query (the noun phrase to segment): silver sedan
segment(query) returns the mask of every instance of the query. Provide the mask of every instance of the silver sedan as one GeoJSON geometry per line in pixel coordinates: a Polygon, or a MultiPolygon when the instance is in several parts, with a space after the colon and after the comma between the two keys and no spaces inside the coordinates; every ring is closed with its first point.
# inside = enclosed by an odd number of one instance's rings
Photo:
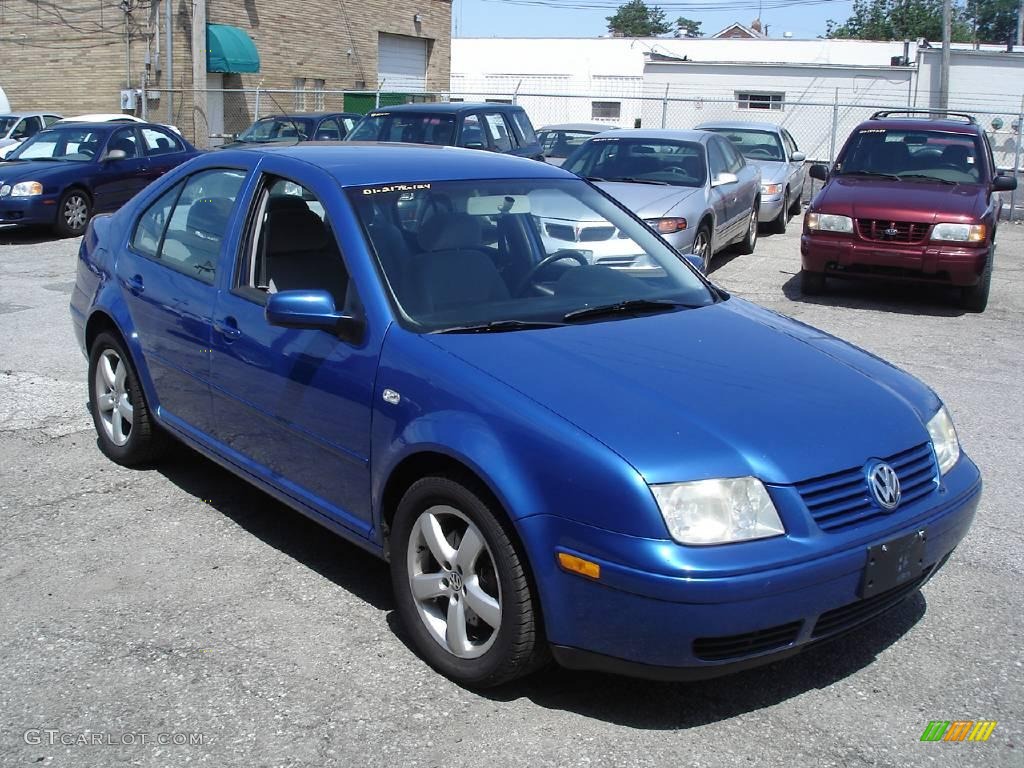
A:
{"type": "Polygon", "coordinates": [[[785,232],[790,217],[801,212],[802,194],[806,178],[805,154],[798,150],[795,140],[785,128],[765,122],[750,122],[726,121],[702,123],[696,129],[714,132],[726,137],[735,148],[752,164],[760,167],[762,174],[760,221],[767,224],[770,230],[777,233],[785,232]]]}
{"type": "MultiPolygon", "coordinates": [[[[752,253],[756,242],[761,173],[757,167],[746,162],[727,140],[713,133],[693,130],[660,130],[626,129],[598,134],[579,147],[566,161],[563,167],[591,181],[645,221],[679,252],[697,254],[706,272],[715,253],[737,242],[742,253],[752,253]]],[[[584,251],[593,262],[628,267],[627,241],[619,240],[605,222],[577,223],[574,228],[559,227],[557,222],[547,222],[545,233],[557,232],[561,238],[574,238],[576,244],[562,246],[584,251]]]]}

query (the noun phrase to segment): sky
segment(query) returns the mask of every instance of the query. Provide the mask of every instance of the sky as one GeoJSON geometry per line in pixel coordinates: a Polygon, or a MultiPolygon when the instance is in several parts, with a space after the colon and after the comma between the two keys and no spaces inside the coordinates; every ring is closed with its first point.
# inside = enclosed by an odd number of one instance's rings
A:
{"type": "MultiPolygon", "coordinates": [[[[607,34],[606,17],[613,14],[615,6],[625,0],[530,0],[537,5],[523,5],[510,3],[505,0],[453,0],[453,25],[459,37],[594,37],[607,34]],[[601,6],[587,9],[567,8],[566,5],[601,6]]],[[[770,37],[782,37],[785,32],[792,32],[794,38],[814,38],[824,34],[826,20],[830,18],[842,22],[850,15],[852,0],[762,0],[761,17],[770,37]]],[[[684,16],[702,22],[702,33],[710,35],[736,21],[747,25],[758,16],[759,0],[691,0],[656,2],[648,0],[648,5],[663,5],[668,21],[684,16]],[[723,8],[714,11],[690,10],[693,6],[723,8]]]]}

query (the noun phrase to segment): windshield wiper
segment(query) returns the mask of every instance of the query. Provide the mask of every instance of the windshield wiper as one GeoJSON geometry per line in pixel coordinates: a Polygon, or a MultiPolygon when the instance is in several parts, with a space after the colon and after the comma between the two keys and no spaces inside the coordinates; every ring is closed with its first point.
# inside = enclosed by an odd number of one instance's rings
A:
{"type": "Polygon", "coordinates": [[[898,175],[890,173],[862,170],[857,170],[855,171],[843,171],[838,174],[843,176],[854,175],[878,177],[899,181],[902,178],[898,175]]]}
{"type": "Polygon", "coordinates": [[[661,180],[648,179],[636,177],[622,177],[612,180],[623,182],[636,183],[671,186],[672,184],[669,182],[661,180]]]}
{"type": "Polygon", "coordinates": [[[609,304],[591,307],[587,307],[572,311],[563,316],[563,320],[568,323],[599,317],[623,314],[654,313],[672,311],[678,309],[692,309],[706,306],[702,304],[688,304],[664,300],[634,299],[609,304]]]}
{"type": "Polygon", "coordinates": [[[960,182],[935,177],[924,174],[919,174],[916,173],[912,174],[901,174],[900,179],[917,179],[949,185],[959,185],[960,182]]]}
{"type": "Polygon", "coordinates": [[[597,176],[587,176],[586,179],[593,182],[600,182],[609,181],[606,178],[597,176]]]}
{"type": "Polygon", "coordinates": [[[489,333],[514,331],[532,329],[560,327],[566,325],[562,322],[544,321],[497,320],[486,323],[475,325],[458,326],[441,329],[429,332],[436,334],[461,333],[489,333]]]}

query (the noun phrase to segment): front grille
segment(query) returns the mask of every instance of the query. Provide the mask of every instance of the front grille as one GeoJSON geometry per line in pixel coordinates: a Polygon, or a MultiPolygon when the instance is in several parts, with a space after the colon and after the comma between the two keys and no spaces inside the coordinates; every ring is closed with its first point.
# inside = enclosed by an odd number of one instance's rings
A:
{"type": "Polygon", "coordinates": [[[631,265],[636,261],[637,257],[633,255],[628,256],[616,256],[600,257],[595,260],[596,264],[614,267],[626,267],[631,265]]]}
{"type": "MultiPolygon", "coordinates": [[[[863,468],[857,467],[799,483],[795,486],[815,521],[823,531],[835,532],[872,520],[887,513],[872,498],[863,468]]],[[[924,497],[936,488],[937,471],[931,444],[924,443],[913,448],[883,459],[895,470],[900,482],[901,493],[900,508],[924,497]]]]}
{"type": "Polygon", "coordinates": [[[579,232],[579,242],[585,242],[602,241],[610,239],[615,233],[615,228],[610,226],[596,226],[592,227],[582,227],[579,232]]]}
{"type": "Polygon", "coordinates": [[[858,219],[857,222],[859,231],[862,237],[869,240],[902,243],[917,243],[923,241],[927,234],[929,225],[924,223],[890,221],[892,220],[866,219],[858,219]]]}
{"type": "Polygon", "coordinates": [[[548,223],[546,226],[546,231],[551,237],[565,241],[573,242],[577,239],[575,230],[572,226],[568,225],[548,223]]]}
{"type": "Polygon", "coordinates": [[[887,591],[829,611],[821,615],[815,624],[811,637],[815,639],[847,630],[867,621],[894,606],[917,590],[928,577],[932,570],[930,565],[915,579],[887,591]]]}
{"type": "Polygon", "coordinates": [[[802,625],[802,620],[756,631],[731,636],[698,638],[693,643],[693,653],[697,658],[708,661],[719,661],[746,656],[784,647],[795,642],[802,625]]]}

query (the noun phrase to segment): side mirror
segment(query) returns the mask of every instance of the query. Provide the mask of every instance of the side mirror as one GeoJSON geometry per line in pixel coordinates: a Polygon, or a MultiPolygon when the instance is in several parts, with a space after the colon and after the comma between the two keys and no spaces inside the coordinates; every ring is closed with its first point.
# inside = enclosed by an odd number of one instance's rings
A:
{"type": "Polygon", "coordinates": [[[738,178],[736,174],[725,172],[719,174],[711,183],[712,188],[725,185],[738,183],[738,178]]]}
{"type": "Polygon", "coordinates": [[[818,163],[810,165],[809,174],[811,178],[823,181],[827,181],[829,173],[827,166],[823,164],[816,164],[818,163]]]}
{"type": "Polygon", "coordinates": [[[356,340],[360,337],[364,328],[363,320],[337,313],[331,293],[323,290],[289,290],[269,295],[265,310],[266,321],[271,325],[289,328],[323,330],[335,333],[345,338],[356,340]]]}
{"type": "Polygon", "coordinates": [[[1017,187],[1017,180],[1015,176],[1009,176],[1000,174],[993,179],[992,190],[997,192],[1006,191],[1014,191],[1017,187]]]}
{"type": "Polygon", "coordinates": [[[125,151],[120,149],[113,149],[106,153],[102,158],[102,162],[115,161],[124,159],[128,156],[125,151]]]}
{"type": "Polygon", "coordinates": [[[702,274],[704,273],[703,259],[698,254],[692,253],[687,253],[682,256],[689,264],[702,274]]]}
{"type": "Polygon", "coordinates": [[[798,151],[794,152],[790,155],[790,162],[799,163],[803,163],[806,159],[806,154],[798,151]]]}

